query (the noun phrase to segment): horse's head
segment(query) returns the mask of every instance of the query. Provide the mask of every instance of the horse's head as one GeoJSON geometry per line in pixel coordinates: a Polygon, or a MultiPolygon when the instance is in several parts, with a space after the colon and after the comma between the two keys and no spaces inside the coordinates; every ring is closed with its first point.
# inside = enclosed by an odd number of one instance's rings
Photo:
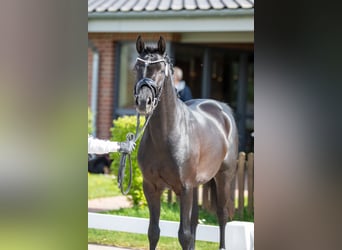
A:
{"type": "Polygon", "coordinates": [[[135,101],[137,111],[141,114],[146,115],[151,114],[158,103],[162,90],[165,79],[169,73],[168,66],[169,68],[169,62],[166,56],[165,51],[166,47],[164,38],[161,36],[158,42],[157,47],[145,46],[145,45],[141,37],[139,36],[136,42],[136,48],[139,55],[136,61],[135,68],[137,79],[134,89],[135,101]]]}

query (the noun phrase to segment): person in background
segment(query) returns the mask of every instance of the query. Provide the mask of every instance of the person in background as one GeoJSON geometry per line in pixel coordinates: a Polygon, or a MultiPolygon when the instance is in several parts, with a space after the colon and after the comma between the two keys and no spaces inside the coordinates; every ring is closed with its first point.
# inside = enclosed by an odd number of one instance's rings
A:
{"type": "Polygon", "coordinates": [[[183,79],[183,72],[180,68],[176,66],[174,69],[173,79],[174,85],[177,91],[179,98],[184,102],[188,100],[192,99],[192,93],[189,87],[188,87],[183,79]]]}
{"type": "Polygon", "coordinates": [[[134,150],[135,146],[135,142],[132,141],[118,142],[93,138],[92,136],[88,136],[88,154],[106,154],[111,152],[130,153],[134,150]]]}

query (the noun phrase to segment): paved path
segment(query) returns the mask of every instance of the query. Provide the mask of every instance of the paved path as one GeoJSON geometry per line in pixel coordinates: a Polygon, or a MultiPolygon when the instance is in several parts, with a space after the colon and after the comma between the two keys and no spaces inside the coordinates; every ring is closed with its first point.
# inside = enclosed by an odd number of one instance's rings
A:
{"type": "Polygon", "coordinates": [[[110,197],[88,200],[88,212],[101,212],[111,210],[118,210],[116,209],[131,207],[132,205],[131,203],[126,196],[117,196],[113,197],[110,197]]]}

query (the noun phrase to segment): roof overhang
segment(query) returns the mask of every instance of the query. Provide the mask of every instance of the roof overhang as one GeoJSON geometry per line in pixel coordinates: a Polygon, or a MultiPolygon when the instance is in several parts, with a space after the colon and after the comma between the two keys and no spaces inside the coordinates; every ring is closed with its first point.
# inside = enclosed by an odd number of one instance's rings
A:
{"type": "Polygon", "coordinates": [[[98,12],[88,13],[88,32],[116,32],[120,33],[135,32],[254,32],[254,9],[242,9],[232,10],[229,9],[225,10],[211,10],[201,11],[203,10],[190,11],[186,10],[182,11],[156,11],[152,12],[144,11],[136,13],[134,12],[98,12]]]}

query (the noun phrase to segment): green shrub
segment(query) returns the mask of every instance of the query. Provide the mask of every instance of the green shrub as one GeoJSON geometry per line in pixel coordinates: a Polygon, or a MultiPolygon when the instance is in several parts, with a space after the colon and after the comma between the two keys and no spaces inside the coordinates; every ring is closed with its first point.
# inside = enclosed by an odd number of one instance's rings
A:
{"type": "MultiPolygon", "coordinates": [[[[141,172],[138,166],[137,157],[137,153],[139,146],[141,137],[136,143],[135,150],[131,153],[132,169],[132,185],[130,190],[128,194],[131,195],[134,206],[146,205],[146,200],[144,196],[143,191],[142,185],[143,179],[141,172]]],[[[130,132],[135,134],[136,128],[136,124],[137,120],[136,116],[123,116],[113,121],[113,127],[111,130],[112,135],[111,140],[120,142],[122,141],[126,141],[126,135],[130,132]]],[[[121,154],[117,153],[110,153],[110,157],[113,161],[111,165],[111,169],[116,176],[117,176],[120,163],[121,154]]],[[[125,190],[127,186],[129,179],[129,160],[127,156],[124,183],[123,183],[125,190]]],[[[145,117],[140,117],[140,129],[142,128],[145,121],[145,117]]]]}
{"type": "Polygon", "coordinates": [[[88,106],[88,135],[92,134],[93,129],[92,126],[92,114],[88,106]]]}

